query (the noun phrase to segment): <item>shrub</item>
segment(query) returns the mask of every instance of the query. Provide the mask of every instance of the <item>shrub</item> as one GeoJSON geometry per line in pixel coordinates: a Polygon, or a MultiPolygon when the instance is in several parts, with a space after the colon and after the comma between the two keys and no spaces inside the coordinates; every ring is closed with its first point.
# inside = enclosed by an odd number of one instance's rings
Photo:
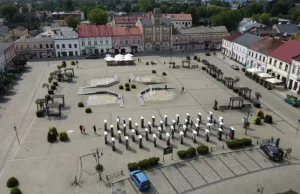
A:
{"type": "Polygon", "coordinates": [[[242,71],[245,72],[246,70],[246,68],[242,68],[242,71]]]}
{"type": "Polygon", "coordinates": [[[238,93],[239,89],[237,88],[233,88],[233,92],[238,93]]]}
{"type": "Polygon", "coordinates": [[[7,182],[7,187],[11,188],[15,187],[19,185],[19,182],[17,178],[13,177],[12,177],[8,179],[7,182]]]}
{"type": "Polygon", "coordinates": [[[103,165],[99,164],[98,163],[95,167],[96,171],[101,172],[103,172],[104,168],[103,169],[103,165]]]}
{"type": "Polygon", "coordinates": [[[135,162],[131,163],[128,163],[128,166],[127,164],[129,171],[133,171],[139,169],[139,164],[135,162]]]}
{"type": "Polygon", "coordinates": [[[162,75],[165,76],[168,74],[166,72],[162,72],[162,75]]]}
{"type": "Polygon", "coordinates": [[[253,124],[260,125],[261,125],[261,118],[257,116],[256,115],[253,119],[253,124]]]}
{"type": "Polygon", "coordinates": [[[146,62],[146,65],[149,65],[149,62],[146,62]]]}
{"type": "Polygon", "coordinates": [[[272,116],[270,115],[266,115],[264,118],[264,122],[270,124],[274,123],[273,122],[272,116]]]}
{"type": "Polygon", "coordinates": [[[206,67],[203,67],[200,69],[205,70],[206,70],[206,67]]]}
{"type": "Polygon", "coordinates": [[[6,77],[8,77],[10,79],[15,79],[16,77],[15,73],[8,73],[6,77]]]}
{"type": "Polygon", "coordinates": [[[51,85],[51,89],[54,90],[56,90],[56,86],[55,85],[51,85]]]}
{"type": "Polygon", "coordinates": [[[209,148],[208,147],[204,145],[201,145],[196,148],[198,154],[203,155],[205,155],[209,153],[209,148]]]}
{"type": "Polygon", "coordinates": [[[85,111],[85,113],[92,113],[92,109],[90,108],[86,108],[85,111]]]}
{"type": "Polygon", "coordinates": [[[78,107],[82,108],[83,106],[84,108],[84,103],[83,102],[79,102],[78,105],[78,107]]]}
{"type": "Polygon", "coordinates": [[[187,152],[185,150],[181,150],[177,152],[177,154],[179,157],[179,158],[183,159],[187,157],[187,152]]]}
{"type": "Polygon", "coordinates": [[[188,147],[187,152],[189,157],[192,157],[196,155],[196,149],[193,147],[189,148],[188,147]]]}
{"type": "Polygon", "coordinates": [[[61,65],[62,68],[65,68],[67,65],[65,61],[63,61],[61,65]]]}
{"type": "Polygon", "coordinates": [[[244,147],[247,146],[251,146],[252,144],[252,139],[244,138],[242,139],[237,139],[226,141],[227,146],[231,149],[244,147]]]}
{"type": "Polygon", "coordinates": [[[68,133],[67,135],[66,131],[61,131],[63,132],[60,132],[59,136],[59,140],[65,142],[69,140],[68,133]]]}
{"type": "Polygon", "coordinates": [[[124,89],[123,85],[119,85],[119,89],[122,90],[124,89]]]}
{"type": "Polygon", "coordinates": [[[152,70],[152,73],[155,74],[156,72],[156,70],[152,70]]]}
{"type": "Polygon", "coordinates": [[[15,187],[11,189],[10,194],[22,194],[21,190],[17,187],[15,187]]]}
{"type": "Polygon", "coordinates": [[[132,84],[131,87],[132,89],[136,89],[136,85],[134,84],[132,84]]]}
{"type": "Polygon", "coordinates": [[[158,165],[159,161],[159,158],[157,157],[150,157],[152,158],[145,159],[138,162],[128,163],[128,167],[129,171],[131,171],[139,169],[145,169],[158,165]]]}
{"type": "Polygon", "coordinates": [[[187,56],[186,59],[189,60],[190,60],[190,56],[187,56]]]}
{"type": "Polygon", "coordinates": [[[126,90],[127,91],[131,91],[130,87],[126,87],[125,91],[126,90]]]}
{"type": "Polygon", "coordinates": [[[198,60],[196,59],[198,58],[195,54],[193,58],[194,60],[198,60]]]}
{"type": "Polygon", "coordinates": [[[50,127],[48,133],[47,138],[48,142],[53,143],[53,142],[57,141],[58,132],[57,131],[55,127],[50,127]]]}
{"type": "Polygon", "coordinates": [[[71,64],[73,66],[75,66],[75,61],[72,61],[71,64]]]}
{"type": "Polygon", "coordinates": [[[129,83],[125,83],[125,86],[126,88],[131,86],[130,85],[129,83]]]}
{"type": "Polygon", "coordinates": [[[197,62],[200,62],[200,58],[197,58],[197,62]]]}
{"type": "Polygon", "coordinates": [[[183,159],[188,157],[192,157],[196,155],[196,149],[193,147],[191,147],[186,150],[181,150],[177,152],[177,154],[179,157],[179,158],[183,159]]]}
{"type": "Polygon", "coordinates": [[[261,110],[259,110],[256,115],[257,116],[261,118],[262,120],[264,117],[264,112],[261,110]]]}

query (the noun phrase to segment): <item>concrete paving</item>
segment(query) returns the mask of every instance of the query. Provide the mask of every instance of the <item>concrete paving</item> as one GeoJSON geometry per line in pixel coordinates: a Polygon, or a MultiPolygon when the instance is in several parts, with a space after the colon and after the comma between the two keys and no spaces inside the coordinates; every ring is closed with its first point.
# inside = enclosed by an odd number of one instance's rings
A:
{"type": "MultiPolygon", "coordinates": [[[[136,161],[153,156],[160,157],[162,164],[168,167],[146,172],[154,186],[150,193],[187,193],[199,189],[216,188],[211,184],[218,185],[229,180],[234,184],[238,184],[241,175],[259,178],[259,171],[268,169],[268,173],[275,172],[277,167],[286,168],[267,160],[259,150],[247,151],[241,151],[182,162],[175,153],[179,150],[204,144],[210,147],[221,146],[214,149],[213,154],[228,152],[227,148],[220,148],[225,144],[225,140],[219,141],[216,136],[217,128],[212,126],[211,142],[206,142],[203,137],[206,126],[206,119],[210,110],[214,113],[214,118],[224,117],[225,128],[234,127],[236,131],[236,137],[248,137],[253,139],[253,143],[270,137],[281,138],[280,146],[284,149],[292,147],[294,151],[288,161],[294,164],[299,162],[300,151],[296,148],[300,145],[299,136],[296,132],[298,119],[300,111],[284,103],[281,95],[274,91],[269,91],[230,68],[231,61],[222,59],[218,56],[205,57],[203,53],[196,53],[201,59],[205,58],[221,68],[227,76],[240,76],[239,85],[245,85],[262,94],[262,99],[264,112],[272,115],[275,123],[271,125],[265,124],[258,126],[251,124],[246,136],[241,124],[243,115],[249,111],[253,114],[249,119],[251,120],[258,109],[242,110],[212,111],[215,98],[221,104],[228,104],[230,96],[237,95],[200,69],[171,69],[167,64],[170,60],[168,55],[136,56],[143,61],[135,66],[121,67],[107,67],[104,60],[79,60],[79,68],[75,68],[75,77],[73,83],[60,83],[56,94],[65,94],[66,106],[62,111],[62,117],[36,118],[36,108],[35,99],[44,97],[47,91],[42,85],[47,82],[50,72],[56,70],[61,60],[47,62],[39,61],[28,62],[29,72],[24,73],[18,82],[14,86],[9,95],[4,97],[1,102],[0,157],[0,193],[9,193],[5,183],[10,176],[16,176],[20,182],[20,187],[24,193],[36,194],[43,193],[85,194],[92,193],[138,193],[133,182],[127,179],[128,175],[127,163],[136,161]],[[179,113],[181,124],[187,112],[195,123],[198,111],[202,114],[203,121],[200,127],[200,133],[195,144],[192,140],[192,129],[189,129],[183,145],[179,143],[179,131],[176,127],[175,138],[170,140],[174,148],[174,156],[165,156],[165,162],[162,162],[162,150],[166,145],[166,133],[170,128],[165,126],[162,140],[157,140],[158,147],[154,148],[152,139],[145,141],[145,130],[141,128],[140,119],[143,115],[146,125],[155,115],[157,125],[168,114],[169,124],[179,113]],[[89,80],[110,77],[116,75],[120,78],[120,83],[108,88],[113,92],[122,93],[124,100],[124,109],[117,104],[91,106],[93,113],[87,114],[76,105],[81,101],[86,105],[89,96],[77,95],[78,89],[87,85],[89,80]],[[137,97],[137,92],[149,87],[140,83],[135,83],[137,88],[130,91],[119,90],[119,85],[123,85],[129,81],[129,75],[152,75],[152,70],[156,70],[156,75],[160,77],[164,71],[168,74],[162,78],[168,82],[168,87],[174,87],[175,98],[168,101],[148,101],[145,106],[141,106],[137,97]],[[108,136],[108,146],[104,142],[104,120],[107,120],[108,126],[114,125],[114,131],[117,136],[116,119],[119,115],[121,119],[125,116],[128,126],[128,118],[139,125],[139,132],[143,138],[143,148],[139,148],[138,142],[132,142],[131,133],[127,128],[127,134],[129,138],[130,149],[126,151],[123,134],[121,143],[116,139],[116,151],[112,151],[112,142],[110,132],[108,136]],[[59,142],[50,145],[46,140],[47,131],[50,126],[54,126],[60,131],[65,130],[69,132],[70,141],[65,143],[59,142]],[[102,149],[104,155],[99,159],[104,168],[102,175],[103,181],[99,181],[99,176],[95,169],[95,159],[91,156],[79,159],[80,156],[91,153],[95,148],[102,149]],[[19,146],[13,128],[16,124],[21,145],[19,146]],[[123,174],[112,176],[107,181],[106,176],[122,170],[123,174]],[[82,124],[86,126],[86,134],[81,134],[79,128],[82,124]],[[79,186],[71,185],[76,175],[79,180],[79,186]],[[157,65],[145,65],[146,61],[154,61],[157,65]],[[95,123],[97,130],[95,135],[92,128],[95,123]],[[182,86],[185,86],[185,93],[180,93],[182,86]],[[112,183],[124,179],[122,182],[112,183]]],[[[281,187],[277,184],[274,191],[281,191],[289,189],[284,182],[281,187]]],[[[177,65],[181,65],[180,55],[174,55],[172,59],[177,65]]],[[[204,65],[193,60],[192,64],[204,65]]],[[[158,128],[154,127],[152,132],[157,133],[158,128]]],[[[299,189],[299,185],[295,184],[295,190],[299,189]]],[[[71,60],[66,60],[69,67],[71,60]]],[[[159,84],[160,88],[166,84],[159,84]]]]}

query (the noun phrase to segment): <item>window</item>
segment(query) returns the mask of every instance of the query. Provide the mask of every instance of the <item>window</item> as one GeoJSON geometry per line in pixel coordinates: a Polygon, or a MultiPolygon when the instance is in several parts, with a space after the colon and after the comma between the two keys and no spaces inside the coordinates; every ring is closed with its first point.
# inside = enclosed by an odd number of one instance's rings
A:
{"type": "Polygon", "coordinates": [[[65,48],[65,44],[62,44],[62,48],[65,48]]]}
{"type": "Polygon", "coordinates": [[[88,41],[88,45],[91,45],[91,41],[88,41]]]}
{"type": "Polygon", "coordinates": [[[103,43],[102,39],[101,41],[100,39],[100,45],[104,44],[103,43]]]}
{"type": "Polygon", "coordinates": [[[261,60],[261,54],[259,57],[259,60],[261,60]]]}
{"type": "Polygon", "coordinates": [[[139,45],[141,41],[141,40],[139,38],[138,43],[139,45]]]}
{"type": "Polygon", "coordinates": [[[277,62],[277,60],[274,61],[274,65],[276,68],[277,62]]]}
{"type": "Polygon", "coordinates": [[[298,67],[297,74],[298,75],[300,75],[300,67],[298,67]]]}
{"type": "Polygon", "coordinates": [[[263,62],[265,62],[265,57],[263,57],[263,62]]]}
{"type": "Polygon", "coordinates": [[[133,41],[133,44],[137,43],[136,42],[135,38],[133,41]]]}
{"type": "Polygon", "coordinates": [[[19,47],[20,46],[16,45],[16,49],[19,49],[19,47]]]}
{"type": "Polygon", "coordinates": [[[292,67],[292,74],[295,74],[296,68],[294,64],[292,67]]]}
{"type": "Polygon", "coordinates": [[[50,47],[53,48],[53,44],[50,44],[50,47]]]}
{"type": "Polygon", "coordinates": [[[285,71],[288,71],[288,64],[286,64],[285,67],[285,71]]]}
{"type": "Polygon", "coordinates": [[[27,49],[31,48],[29,47],[31,46],[27,45],[27,49]]]}
{"type": "Polygon", "coordinates": [[[83,47],[85,44],[85,42],[83,40],[82,43],[83,47]]]}
{"type": "Polygon", "coordinates": [[[251,55],[251,51],[249,51],[249,55],[251,55]]]}
{"type": "Polygon", "coordinates": [[[58,43],[56,46],[57,50],[58,49],[60,48],[58,43]]]}
{"type": "Polygon", "coordinates": [[[125,44],[128,44],[128,40],[125,40],[125,44]]]}
{"type": "Polygon", "coordinates": [[[255,57],[257,60],[258,55],[256,53],[255,57]]]}
{"type": "Polygon", "coordinates": [[[77,44],[74,44],[74,48],[77,48],[77,44]]]}
{"type": "Polygon", "coordinates": [[[20,48],[23,49],[23,45],[21,45],[20,48]]]}
{"type": "Polygon", "coordinates": [[[159,41],[159,35],[156,35],[156,41],[159,41]]]}
{"type": "Polygon", "coordinates": [[[272,62],[272,58],[269,59],[269,64],[273,63],[272,62]]]}
{"type": "Polygon", "coordinates": [[[49,48],[49,46],[50,45],[46,44],[46,48],[49,48]]]}
{"type": "Polygon", "coordinates": [[[67,45],[70,47],[68,48],[72,48],[72,45],[71,44],[67,45]]]}
{"type": "Polygon", "coordinates": [[[120,42],[121,46],[123,43],[123,41],[121,39],[120,42]]]}
{"type": "Polygon", "coordinates": [[[108,44],[108,40],[106,40],[106,44],[108,44]]]}
{"type": "Polygon", "coordinates": [[[94,41],[94,45],[97,45],[97,41],[94,41]]]}
{"type": "Polygon", "coordinates": [[[282,67],[282,62],[280,62],[279,67],[280,70],[282,67]]]}
{"type": "Polygon", "coordinates": [[[157,26],[156,31],[156,33],[159,33],[159,28],[157,26]]]}
{"type": "Polygon", "coordinates": [[[43,48],[42,44],[40,44],[40,48],[43,48]]]}
{"type": "Polygon", "coordinates": [[[34,45],[34,49],[36,49],[36,45],[34,45]]]}

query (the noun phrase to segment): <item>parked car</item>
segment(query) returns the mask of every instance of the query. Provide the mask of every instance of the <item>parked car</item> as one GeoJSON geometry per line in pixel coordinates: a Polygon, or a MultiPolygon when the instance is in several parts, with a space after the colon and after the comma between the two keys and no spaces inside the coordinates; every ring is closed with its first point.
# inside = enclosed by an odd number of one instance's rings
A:
{"type": "Polygon", "coordinates": [[[151,185],[151,184],[148,178],[145,173],[140,170],[137,170],[130,172],[130,176],[132,180],[133,180],[140,191],[145,191],[149,189],[150,189],[151,185]]]}
{"type": "Polygon", "coordinates": [[[289,104],[295,107],[299,107],[300,104],[298,100],[297,102],[297,99],[293,98],[285,98],[284,101],[289,104]]]}
{"type": "Polygon", "coordinates": [[[264,152],[270,160],[277,161],[278,161],[282,160],[284,153],[281,149],[274,146],[275,145],[267,144],[263,144],[261,145],[260,146],[260,147],[264,152]]]}
{"type": "Polygon", "coordinates": [[[99,57],[99,55],[97,54],[90,54],[86,56],[86,59],[98,59],[99,57]]]}
{"type": "Polygon", "coordinates": [[[212,55],[208,52],[206,52],[206,56],[210,56],[212,55]]]}
{"type": "Polygon", "coordinates": [[[238,66],[234,64],[230,66],[232,67],[231,68],[235,70],[239,70],[240,69],[239,66],[238,66]]]}

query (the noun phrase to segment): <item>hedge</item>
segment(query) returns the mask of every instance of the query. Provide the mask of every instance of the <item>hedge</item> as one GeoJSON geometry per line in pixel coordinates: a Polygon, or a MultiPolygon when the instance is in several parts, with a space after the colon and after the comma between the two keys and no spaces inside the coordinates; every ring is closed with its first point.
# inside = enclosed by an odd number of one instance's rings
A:
{"type": "Polygon", "coordinates": [[[53,143],[53,142],[57,141],[58,132],[57,131],[55,127],[50,127],[48,133],[47,138],[48,142],[53,143]]]}
{"type": "Polygon", "coordinates": [[[262,120],[264,117],[264,112],[261,110],[259,110],[256,114],[256,116],[260,117],[262,120]]]}
{"type": "Polygon", "coordinates": [[[253,119],[253,124],[260,125],[261,125],[261,118],[257,116],[256,115],[253,119]]]}
{"type": "Polygon", "coordinates": [[[119,89],[122,90],[124,89],[124,86],[123,85],[119,85],[119,89]]]}
{"type": "Polygon", "coordinates": [[[190,56],[186,56],[186,59],[189,60],[190,60],[190,56]]]}
{"type": "Polygon", "coordinates": [[[186,150],[181,150],[177,152],[177,155],[180,157],[178,158],[184,159],[190,157],[192,157],[196,155],[196,149],[193,147],[191,147],[186,150]]]}
{"type": "Polygon", "coordinates": [[[196,148],[198,154],[203,155],[205,155],[209,153],[209,148],[208,147],[204,145],[201,145],[196,148]]]}
{"type": "Polygon", "coordinates": [[[252,144],[252,139],[244,138],[242,139],[237,139],[226,141],[226,143],[228,147],[228,148],[232,149],[236,148],[240,148],[248,146],[251,146],[252,144]]]}
{"type": "Polygon", "coordinates": [[[206,70],[206,67],[202,67],[202,70],[206,70]]]}
{"type": "Polygon", "coordinates": [[[157,157],[150,157],[150,158],[142,160],[138,162],[136,162],[128,163],[128,167],[129,171],[132,171],[140,169],[145,169],[156,166],[156,164],[157,166],[160,159],[157,157]]]}
{"type": "Polygon", "coordinates": [[[11,188],[15,187],[19,185],[19,182],[17,178],[13,177],[12,177],[8,179],[7,182],[7,187],[11,188]]]}
{"type": "Polygon", "coordinates": [[[92,109],[90,108],[86,108],[85,111],[85,113],[92,113],[92,109]]]}
{"type": "Polygon", "coordinates": [[[21,190],[17,187],[15,187],[11,189],[10,194],[22,194],[21,190]]]}
{"type": "Polygon", "coordinates": [[[132,89],[136,89],[136,85],[134,84],[132,84],[131,87],[132,89]]]}
{"type": "Polygon", "coordinates": [[[78,107],[84,107],[84,103],[83,102],[79,102],[78,105],[78,107]]]}
{"type": "Polygon", "coordinates": [[[61,131],[63,132],[60,132],[59,136],[59,140],[63,142],[65,142],[69,140],[68,133],[67,135],[66,131],[61,131]]]}
{"type": "Polygon", "coordinates": [[[155,74],[156,72],[156,70],[152,70],[152,73],[155,74]]]}
{"type": "Polygon", "coordinates": [[[270,115],[266,115],[264,118],[264,122],[267,123],[272,124],[273,122],[272,116],[270,115]]]}
{"type": "Polygon", "coordinates": [[[126,90],[127,91],[131,91],[130,87],[126,87],[125,91],[126,90]]]}
{"type": "Polygon", "coordinates": [[[125,83],[125,86],[126,88],[131,86],[130,85],[129,83],[125,83]]]}
{"type": "Polygon", "coordinates": [[[168,74],[166,72],[162,72],[162,75],[165,76],[168,74]]]}

